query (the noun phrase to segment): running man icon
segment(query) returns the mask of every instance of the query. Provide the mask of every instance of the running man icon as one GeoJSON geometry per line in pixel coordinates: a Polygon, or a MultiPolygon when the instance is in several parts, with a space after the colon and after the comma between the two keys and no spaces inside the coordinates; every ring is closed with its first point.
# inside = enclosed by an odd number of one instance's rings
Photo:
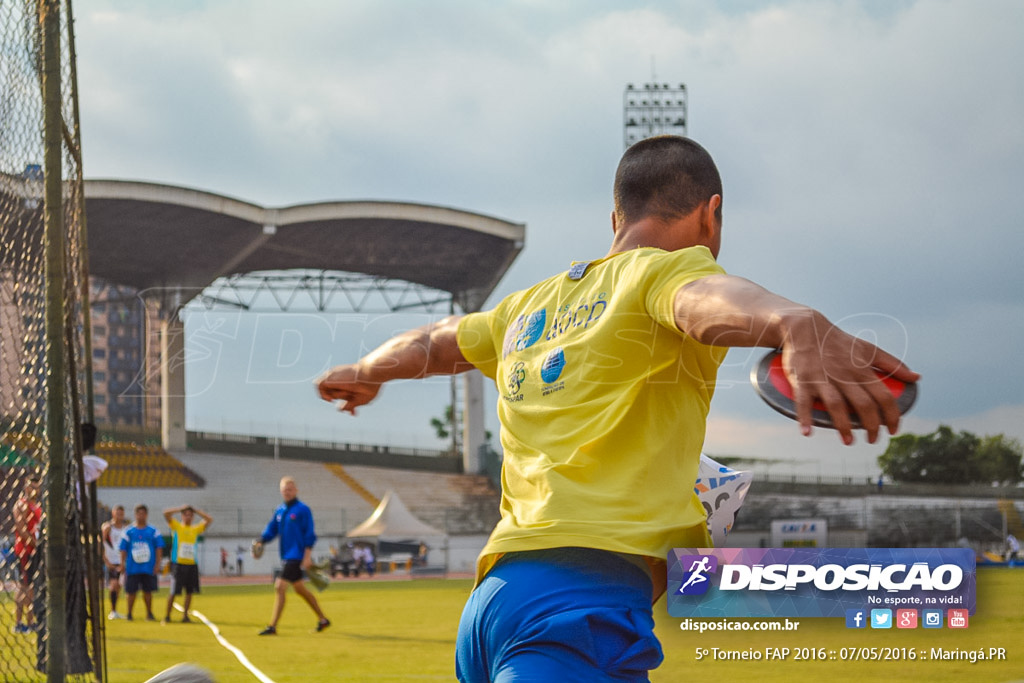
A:
{"type": "Polygon", "coordinates": [[[717,565],[717,558],[707,555],[693,558],[687,571],[688,575],[686,579],[680,587],[679,594],[685,595],[700,594],[706,592],[707,586],[699,585],[708,582],[708,578],[706,574],[715,572],[717,565]]]}

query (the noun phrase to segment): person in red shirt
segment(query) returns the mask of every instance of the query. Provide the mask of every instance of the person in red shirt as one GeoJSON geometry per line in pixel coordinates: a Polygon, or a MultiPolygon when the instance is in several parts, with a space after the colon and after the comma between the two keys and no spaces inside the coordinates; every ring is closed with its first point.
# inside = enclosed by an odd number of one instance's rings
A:
{"type": "Polygon", "coordinates": [[[26,633],[35,629],[35,617],[32,607],[34,596],[33,584],[41,570],[40,558],[37,549],[37,544],[42,513],[42,508],[38,501],[40,485],[39,475],[33,474],[26,483],[23,496],[16,503],[14,509],[15,533],[16,538],[14,550],[20,565],[20,579],[15,596],[16,610],[16,632],[26,633]]]}

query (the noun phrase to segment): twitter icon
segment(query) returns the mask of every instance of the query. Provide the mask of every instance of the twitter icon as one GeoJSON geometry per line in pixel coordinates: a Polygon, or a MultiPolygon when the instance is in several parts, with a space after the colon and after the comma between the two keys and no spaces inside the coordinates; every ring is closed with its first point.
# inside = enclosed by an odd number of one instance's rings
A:
{"type": "Polygon", "coordinates": [[[889,609],[871,609],[871,627],[877,629],[892,629],[892,611],[889,609]]]}

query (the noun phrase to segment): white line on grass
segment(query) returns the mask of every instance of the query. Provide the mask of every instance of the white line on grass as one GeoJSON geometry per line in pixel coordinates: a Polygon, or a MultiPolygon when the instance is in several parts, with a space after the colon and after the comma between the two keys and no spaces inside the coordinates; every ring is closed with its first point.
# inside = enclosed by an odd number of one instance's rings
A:
{"type": "MultiPolygon", "coordinates": [[[[213,633],[220,644],[235,655],[239,662],[262,683],[275,683],[275,681],[267,676],[250,662],[244,653],[224,638],[220,633],[219,628],[204,615],[195,609],[191,609],[190,613],[200,619],[213,633]]],[[[179,605],[175,604],[175,609],[179,611],[184,611],[179,605]]]]}

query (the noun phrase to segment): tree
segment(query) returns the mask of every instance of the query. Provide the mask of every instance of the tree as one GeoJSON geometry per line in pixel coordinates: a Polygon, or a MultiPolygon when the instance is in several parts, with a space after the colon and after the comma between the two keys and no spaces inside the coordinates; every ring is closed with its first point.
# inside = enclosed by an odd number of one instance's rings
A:
{"type": "MultiPolygon", "coordinates": [[[[462,448],[462,439],[461,424],[456,427],[451,404],[445,406],[443,418],[434,418],[430,419],[430,424],[434,428],[438,438],[450,441],[455,452],[460,452],[462,448]]],[[[485,430],[485,442],[489,444],[492,434],[489,430],[485,430]]]]}
{"type": "Polygon", "coordinates": [[[979,474],[978,481],[1015,483],[1024,480],[1024,468],[1022,468],[1022,448],[1020,442],[1014,439],[1008,439],[1003,434],[984,437],[975,452],[974,459],[974,466],[979,474]]]}
{"type": "Polygon", "coordinates": [[[949,426],[941,425],[935,432],[925,435],[906,434],[891,439],[888,448],[877,460],[885,474],[895,481],[908,482],[959,483],[992,482],[1015,483],[1024,479],[1022,468],[1022,449],[1020,443],[1001,434],[982,438],[966,431],[954,432],[949,426]]]}
{"type": "Polygon", "coordinates": [[[432,418],[430,424],[434,428],[438,438],[441,439],[449,440],[454,451],[461,451],[462,436],[461,431],[455,428],[454,413],[450,404],[445,407],[444,413],[442,418],[432,418]]]}

